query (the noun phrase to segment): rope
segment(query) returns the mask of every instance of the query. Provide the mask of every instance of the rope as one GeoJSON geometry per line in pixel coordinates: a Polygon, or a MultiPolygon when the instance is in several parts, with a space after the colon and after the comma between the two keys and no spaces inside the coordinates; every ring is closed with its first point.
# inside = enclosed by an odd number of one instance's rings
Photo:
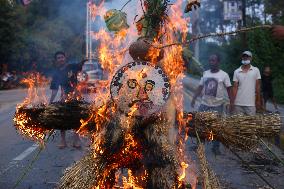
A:
{"type": "MultiPolygon", "coordinates": [[[[22,173],[18,179],[17,180],[13,187],[13,189],[16,189],[21,182],[22,182],[24,178],[32,168],[33,164],[37,161],[41,152],[43,151],[44,147],[42,146],[40,146],[40,148],[33,158],[29,165],[25,167],[24,171],[22,173]]],[[[51,130],[50,134],[49,135],[45,141],[46,142],[48,141],[50,137],[54,132],[54,130],[51,130]]]]}
{"type": "Polygon", "coordinates": [[[234,31],[228,32],[215,33],[211,33],[203,35],[200,35],[191,39],[186,41],[187,42],[179,43],[175,43],[167,44],[163,46],[155,46],[151,44],[154,48],[160,49],[169,47],[174,46],[184,45],[188,45],[193,42],[197,40],[198,40],[210,37],[221,37],[227,35],[232,35],[238,33],[245,32],[257,29],[269,29],[273,27],[270,25],[259,25],[261,26],[256,26],[252,27],[244,28],[234,31]]]}
{"type": "Polygon", "coordinates": [[[122,11],[125,6],[133,0],[129,0],[122,6],[123,7],[119,10],[122,11]]]}

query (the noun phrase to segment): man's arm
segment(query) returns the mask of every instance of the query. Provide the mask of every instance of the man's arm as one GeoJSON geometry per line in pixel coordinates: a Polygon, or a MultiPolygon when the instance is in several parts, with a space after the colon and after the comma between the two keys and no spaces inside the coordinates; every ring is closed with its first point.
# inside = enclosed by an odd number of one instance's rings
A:
{"type": "Polygon", "coordinates": [[[227,93],[229,98],[230,104],[232,103],[232,86],[225,88],[227,89],[227,93]]]}
{"type": "Polygon", "coordinates": [[[275,39],[284,40],[284,26],[279,25],[275,25],[274,27],[273,25],[272,31],[272,35],[275,39]]]}
{"type": "Polygon", "coordinates": [[[257,79],[256,82],[256,92],[255,90],[256,98],[256,107],[257,109],[261,108],[261,97],[260,90],[261,86],[260,88],[261,84],[261,80],[259,79],[257,79]]]}
{"type": "Polygon", "coordinates": [[[191,104],[191,105],[194,109],[196,99],[199,95],[200,96],[203,89],[203,86],[201,85],[200,84],[194,94],[191,104]]]}
{"type": "Polygon", "coordinates": [[[234,104],[236,97],[238,89],[238,81],[234,81],[233,84],[233,86],[231,92],[230,107],[230,111],[232,112],[234,108],[234,104]]]}

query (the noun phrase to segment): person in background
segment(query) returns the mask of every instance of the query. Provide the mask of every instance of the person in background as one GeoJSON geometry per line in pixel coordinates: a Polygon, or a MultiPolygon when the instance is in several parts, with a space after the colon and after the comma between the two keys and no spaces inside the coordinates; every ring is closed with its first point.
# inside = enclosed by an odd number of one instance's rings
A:
{"type": "Polygon", "coordinates": [[[272,31],[270,32],[272,32],[272,36],[276,39],[280,40],[284,40],[284,26],[280,25],[276,25],[272,27],[272,31]]]}
{"type": "MultiPolygon", "coordinates": [[[[76,92],[77,78],[77,73],[81,70],[83,65],[86,60],[82,61],[81,63],[75,64],[67,64],[66,60],[66,56],[64,52],[60,51],[57,51],[54,56],[55,60],[55,70],[54,70],[51,83],[50,88],[52,92],[51,94],[50,103],[54,101],[56,96],[58,92],[59,87],[61,87],[61,100],[65,100],[70,97],[68,96],[75,97],[76,92]]],[[[65,131],[61,130],[61,141],[59,145],[57,146],[61,149],[67,147],[65,136],[66,135],[65,131]]],[[[77,148],[81,148],[79,135],[75,132],[74,133],[73,147],[77,148]]]]}
{"type": "MultiPolygon", "coordinates": [[[[196,98],[202,94],[201,104],[199,108],[199,111],[216,111],[221,114],[223,114],[224,110],[223,108],[226,101],[226,92],[228,95],[230,100],[231,98],[231,91],[230,93],[231,85],[230,79],[228,75],[228,74],[219,68],[220,60],[219,56],[215,54],[214,54],[209,57],[209,65],[210,69],[204,72],[199,84],[199,86],[195,92],[195,93],[192,100],[191,105],[194,109],[196,98]]],[[[213,153],[217,154],[221,154],[220,153],[219,147],[220,145],[218,141],[213,141],[213,145],[212,149],[213,153]]]]}
{"type": "Polygon", "coordinates": [[[264,102],[263,105],[265,107],[263,107],[266,112],[267,108],[266,110],[266,104],[269,99],[271,100],[273,104],[276,111],[278,111],[278,109],[273,93],[273,85],[272,87],[273,76],[271,74],[271,70],[270,66],[265,66],[264,69],[262,76],[262,86],[263,102],[264,102]]]}
{"type": "Polygon", "coordinates": [[[233,99],[231,104],[235,106],[231,106],[231,110],[234,114],[255,115],[256,113],[256,107],[261,108],[260,88],[261,82],[261,76],[258,68],[251,65],[252,61],[252,53],[249,51],[244,51],[242,54],[241,67],[240,67],[234,71],[233,82],[234,82],[233,87],[233,99]]]}

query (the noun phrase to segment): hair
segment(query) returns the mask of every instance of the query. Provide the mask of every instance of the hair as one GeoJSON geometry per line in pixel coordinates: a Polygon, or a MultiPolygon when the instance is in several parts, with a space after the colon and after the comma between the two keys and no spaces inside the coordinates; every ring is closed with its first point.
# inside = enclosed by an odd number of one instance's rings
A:
{"type": "Polygon", "coordinates": [[[54,56],[54,58],[55,60],[58,55],[62,55],[66,57],[66,56],[65,52],[61,51],[57,51],[54,56]]]}
{"type": "Polygon", "coordinates": [[[221,61],[220,56],[218,53],[213,53],[209,56],[211,56],[215,55],[217,59],[218,63],[219,62],[221,61]]]}

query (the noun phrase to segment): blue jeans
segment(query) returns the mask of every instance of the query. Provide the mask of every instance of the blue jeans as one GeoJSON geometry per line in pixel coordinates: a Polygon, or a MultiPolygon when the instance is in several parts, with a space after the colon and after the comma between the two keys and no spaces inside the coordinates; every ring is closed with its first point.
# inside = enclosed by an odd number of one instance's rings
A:
{"type": "MultiPolygon", "coordinates": [[[[215,106],[211,107],[213,106],[209,106],[202,104],[201,104],[198,110],[199,112],[214,111],[219,112],[217,113],[222,114],[223,112],[223,105],[217,106],[215,106]]],[[[213,140],[213,147],[214,149],[218,149],[220,145],[219,141],[213,140]]]]}

